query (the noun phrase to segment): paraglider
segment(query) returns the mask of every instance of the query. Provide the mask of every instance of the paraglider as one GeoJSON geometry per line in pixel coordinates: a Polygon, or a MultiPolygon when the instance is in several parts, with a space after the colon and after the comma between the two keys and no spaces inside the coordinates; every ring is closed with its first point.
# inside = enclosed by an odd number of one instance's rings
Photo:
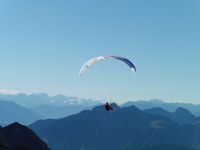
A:
{"type": "Polygon", "coordinates": [[[112,105],[108,102],[107,101],[104,105],[105,110],[109,111],[113,110],[113,109],[112,105]]]}
{"type": "Polygon", "coordinates": [[[100,57],[95,57],[86,62],[82,67],[79,73],[79,76],[82,76],[85,71],[91,66],[94,64],[95,64],[99,61],[109,59],[114,59],[119,60],[123,62],[128,65],[132,72],[134,73],[136,72],[136,68],[134,64],[129,60],[126,58],[119,56],[98,56],[100,57]]]}
{"type": "MultiPolygon", "coordinates": [[[[95,64],[99,61],[109,59],[113,59],[118,60],[123,62],[127,65],[128,65],[132,72],[133,73],[137,72],[136,71],[136,68],[134,64],[128,59],[120,56],[98,56],[100,57],[95,57],[86,62],[82,67],[79,73],[79,76],[82,76],[85,71],[91,66],[94,64],[95,64]]],[[[107,101],[104,105],[104,107],[106,111],[110,111],[114,109],[113,108],[112,105],[108,102],[107,101]]]]}

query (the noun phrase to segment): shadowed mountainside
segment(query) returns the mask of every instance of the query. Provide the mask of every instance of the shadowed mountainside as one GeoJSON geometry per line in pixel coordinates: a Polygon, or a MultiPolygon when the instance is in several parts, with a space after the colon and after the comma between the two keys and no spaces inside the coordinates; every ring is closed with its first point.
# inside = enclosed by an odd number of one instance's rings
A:
{"type": "Polygon", "coordinates": [[[30,129],[25,126],[21,125],[18,123],[14,123],[0,129],[0,149],[3,150],[49,150],[48,146],[30,129]]]}
{"type": "Polygon", "coordinates": [[[30,126],[41,138],[44,138],[52,149],[58,149],[63,150],[67,149],[74,150],[80,149],[95,150],[111,150],[109,149],[122,150],[134,148],[136,149],[141,148],[150,145],[161,145],[166,143],[170,144],[174,144],[178,146],[193,146],[197,145],[200,141],[199,137],[195,133],[194,127],[189,125],[185,126],[180,126],[173,121],[167,118],[162,116],[154,115],[144,112],[140,110],[134,106],[123,108],[119,108],[116,104],[114,111],[106,112],[102,106],[95,107],[94,109],[90,110],[83,111],[78,114],[73,115],[61,119],[53,120],[43,120],[36,122],[30,126]]]}

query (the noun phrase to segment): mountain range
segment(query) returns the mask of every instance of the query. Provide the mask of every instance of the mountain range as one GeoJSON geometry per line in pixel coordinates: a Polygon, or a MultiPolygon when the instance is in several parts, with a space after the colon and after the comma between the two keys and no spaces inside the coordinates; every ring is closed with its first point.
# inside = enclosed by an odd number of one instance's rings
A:
{"type": "MultiPolygon", "coordinates": [[[[31,94],[20,93],[18,94],[12,95],[0,94],[0,99],[7,101],[11,101],[22,106],[38,113],[42,116],[46,118],[61,118],[72,114],[77,113],[85,109],[90,109],[100,104],[102,102],[93,99],[89,99],[72,96],[59,95],[51,96],[45,93],[33,94],[35,93],[31,94]]],[[[144,101],[146,100],[130,101],[125,103],[121,105],[121,107],[125,107],[129,106],[134,105],[140,109],[142,110],[157,107],[159,107],[171,112],[175,111],[179,106],[188,110],[193,114],[197,116],[200,116],[200,104],[180,103],[175,103],[163,102],[162,100],[156,99],[151,99],[153,100],[144,101]]]]}
{"type": "Polygon", "coordinates": [[[45,93],[31,94],[20,93],[18,94],[12,95],[4,94],[0,94],[0,99],[10,101],[12,101],[18,104],[27,108],[32,108],[43,105],[60,106],[69,106],[74,105],[72,106],[79,105],[88,107],[93,106],[97,104],[99,104],[99,102],[92,99],[89,99],[77,97],[61,95],[49,96],[49,95],[45,93]]]}
{"type": "MultiPolygon", "coordinates": [[[[37,120],[46,118],[47,119],[56,119],[66,117],[70,115],[78,113],[83,110],[91,109],[101,103],[92,99],[87,99],[76,97],[66,96],[62,95],[50,96],[44,93],[36,94],[26,94],[20,93],[22,94],[10,95],[0,94],[0,96],[4,101],[0,101],[0,118],[1,116],[0,124],[5,125],[18,121],[19,122],[26,125],[30,124],[37,120]]],[[[191,112],[190,116],[194,115],[199,116],[200,114],[200,105],[181,103],[167,103],[162,101],[158,99],[152,99],[154,100],[144,101],[143,100],[137,101],[131,101],[121,105],[121,107],[127,107],[133,105],[137,106],[141,110],[149,109],[157,107],[158,108],[162,108],[165,110],[169,111],[169,116],[170,114],[172,120],[176,116],[178,112],[176,112],[176,115],[172,117],[172,113],[179,107],[185,108],[191,112]]],[[[156,114],[162,114],[161,110],[156,114]]],[[[184,124],[191,120],[185,120],[186,122],[184,124]]],[[[156,110],[154,108],[153,114],[156,110]]],[[[184,119],[184,114],[183,117],[184,119]]]]}
{"type": "MultiPolygon", "coordinates": [[[[86,110],[76,114],[60,119],[55,119],[41,120],[34,123],[30,126],[40,137],[46,141],[49,146],[53,149],[66,150],[112,150],[139,150],[160,149],[164,150],[165,146],[171,149],[169,150],[174,150],[179,148],[184,150],[195,149],[200,142],[200,125],[197,116],[195,121],[187,122],[186,124],[181,122],[182,118],[182,114],[184,115],[189,112],[182,108],[177,109],[173,114],[169,115],[169,116],[165,114],[170,114],[170,112],[163,113],[163,115],[156,114],[154,110],[149,110],[143,111],[134,106],[127,107],[121,108],[114,103],[114,111],[106,112],[102,106],[95,107],[91,110],[86,110]],[[170,117],[178,113],[174,120],[170,118],[170,117]]],[[[188,113],[185,117],[192,117],[188,113]]]]}
{"type": "MultiPolygon", "coordinates": [[[[4,100],[5,101],[11,101],[25,108],[29,109],[29,111],[31,111],[41,115],[42,117],[47,118],[60,118],[65,117],[72,114],[77,113],[85,109],[90,109],[100,103],[101,102],[96,101],[92,99],[87,99],[76,97],[66,96],[62,95],[50,96],[44,93],[37,94],[33,94],[27,95],[29,94],[19,93],[21,94],[11,95],[0,94],[0,99],[4,100]]],[[[12,110],[9,106],[4,109],[12,110]]],[[[1,114],[1,109],[0,112],[1,114]]],[[[31,114],[30,117],[31,119],[31,114]]],[[[12,120],[15,121],[17,120],[12,120]]],[[[25,122],[20,122],[23,123],[25,122]]]]}

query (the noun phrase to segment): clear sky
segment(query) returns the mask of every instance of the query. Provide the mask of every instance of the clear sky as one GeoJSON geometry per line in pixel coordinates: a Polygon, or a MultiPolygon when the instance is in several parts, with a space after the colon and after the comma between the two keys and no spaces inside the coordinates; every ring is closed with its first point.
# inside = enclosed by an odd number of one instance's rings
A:
{"type": "Polygon", "coordinates": [[[168,101],[191,102],[200,103],[200,13],[200,0],[28,0],[0,0],[0,91],[13,92],[17,91],[21,92],[34,93],[46,92],[51,95],[61,94],[102,99],[110,99],[120,102],[131,100],[158,98],[168,101]],[[90,58],[101,55],[118,55],[126,57],[134,62],[137,68],[137,72],[134,76],[126,65],[120,62],[112,60],[98,63],[89,70],[81,77],[77,76],[82,65],[90,58]]]}

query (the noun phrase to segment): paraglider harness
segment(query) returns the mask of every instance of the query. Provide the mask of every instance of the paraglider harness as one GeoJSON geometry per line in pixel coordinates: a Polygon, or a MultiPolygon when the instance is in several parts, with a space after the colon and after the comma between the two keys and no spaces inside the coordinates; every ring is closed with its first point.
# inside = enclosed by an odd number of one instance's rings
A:
{"type": "Polygon", "coordinates": [[[109,111],[113,110],[112,105],[109,103],[107,101],[105,105],[104,103],[104,106],[105,110],[109,111]]]}

